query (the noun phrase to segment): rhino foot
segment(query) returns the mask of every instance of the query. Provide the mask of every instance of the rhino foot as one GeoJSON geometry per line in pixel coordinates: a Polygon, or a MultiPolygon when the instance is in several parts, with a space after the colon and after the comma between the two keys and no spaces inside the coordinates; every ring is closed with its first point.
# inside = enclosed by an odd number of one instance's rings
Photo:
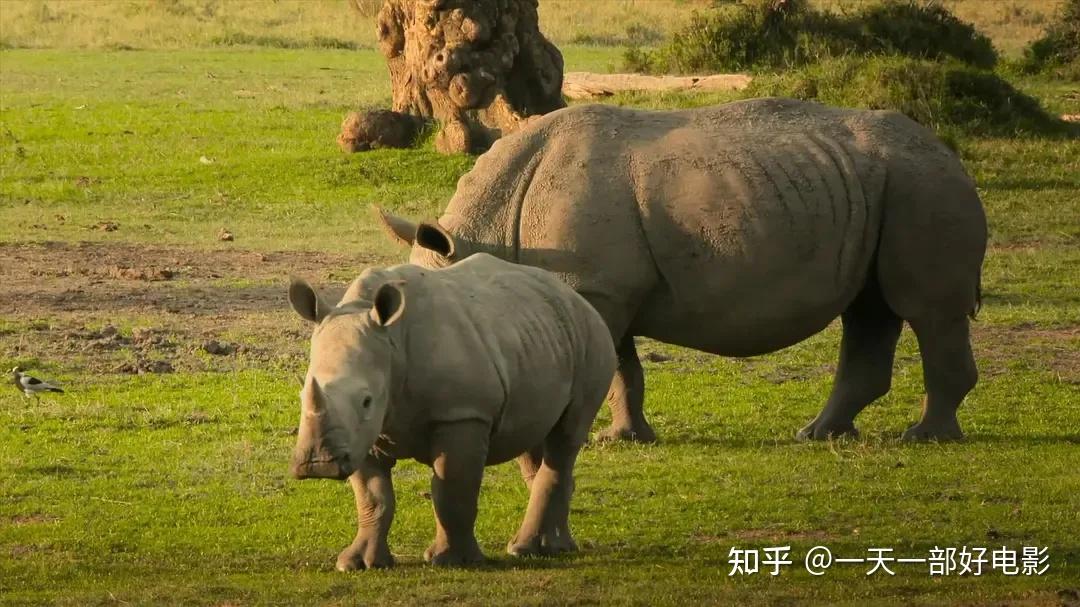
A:
{"type": "Polygon", "coordinates": [[[596,438],[597,442],[603,442],[626,441],[651,444],[657,441],[656,434],[648,424],[645,424],[636,428],[617,427],[613,425],[606,428],[598,433],[596,438]]]}
{"type": "Polygon", "coordinates": [[[386,543],[374,538],[370,539],[358,539],[339,554],[336,564],[336,569],[341,572],[380,568],[388,568],[394,566],[394,559],[386,543]]]}
{"type": "Polygon", "coordinates": [[[514,539],[507,545],[507,553],[513,556],[521,557],[550,556],[574,552],[578,550],[577,545],[569,534],[557,534],[551,533],[533,536],[524,540],[514,539]]]}
{"type": "Polygon", "coordinates": [[[425,561],[434,566],[443,567],[467,567],[485,564],[486,559],[476,543],[467,549],[457,550],[444,546],[433,545],[426,550],[424,556],[425,561]]]}
{"type": "Polygon", "coordinates": [[[908,442],[949,441],[960,440],[964,438],[963,433],[955,416],[948,419],[940,420],[929,420],[925,419],[907,429],[902,436],[902,440],[908,442]]]}
{"type": "Polygon", "coordinates": [[[859,437],[859,433],[852,421],[842,422],[834,422],[830,420],[825,420],[817,418],[799,431],[796,435],[796,441],[826,440],[832,438],[848,437],[855,438],[859,437]]]}

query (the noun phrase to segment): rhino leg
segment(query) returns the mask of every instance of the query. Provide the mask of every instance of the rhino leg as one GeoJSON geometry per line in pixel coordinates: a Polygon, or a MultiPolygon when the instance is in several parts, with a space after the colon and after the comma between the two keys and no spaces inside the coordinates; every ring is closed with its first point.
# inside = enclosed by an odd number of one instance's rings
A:
{"type": "Polygon", "coordinates": [[[526,461],[519,460],[527,484],[530,488],[530,497],[525,516],[518,532],[508,544],[507,553],[516,556],[547,556],[576,551],[577,546],[572,537],[568,522],[570,503],[574,485],[573,468],[583,440],[577,440],[557,427],[545,441],[540,459],[535,450],[522,456],[526,461]],[[535,473],[531,481],[527,473],[533,469],[535,473]]]}
{"type": "Polygon", "coordinates": [[[839,360],[831,393],[825,406],[815,419],[797,433],[796,440],[822,440],[832,437],[846,435],[858,436],[853,420],[867,405],[886,394],[890,390],[895,349],[902,327],[902,319],[891,310],[884,300],[876,282],[872,280],[841,316],[843,329],[839,360]]]}
{"type": "Polygon", "coordinates": [[[643,410],[644,396],[644,378],[643,371],[632,335],[626,334],[617,346],[618,368],[608,398],[612,419],[611,425],[598,434],[598,441],[628,440],[646,443],[656,442],[656,434],[645,418],[643,410]]]}
{"type": "Polygon", "coordinates": [[[543,446],[541,445],[526,452],[521,455],[517,459],[522,476],[527,488],[531,491],[534,479],[538,473],[542,463],[543,451],[543,446]]]}
{"type": "Polygon", "coordinates": [[[337,570],[344,571],[389,567],[395,564],[387,543],[388,533],[394,517],[395,499],[391,476],[391,470],[394,464],[394,460],[378,460],[369,454],[348,480],[354,491],[358,518],[358,531],[353,543],[339,554],[336,565],[337,570]]]}
{"type": "Polygon", "coordinates": [[[956,417],[956,412],[963,399],[977,382],[977,370],[970,344],[969,321],[965,315],[952,318],[916,319],[909,321],[918,340],[923,363],[924,379],[927,393],[923,405],[923,413],[920,421],[906,430],[902,439],[909,441],[940,440],[956,440],[964,437],[956,417]]]}
{"type": "Polygon", "coordinates": [[[436,521],[436,536],[434,542],[425,552],[424,559],[435,566],[465,566],[483,563],[485,559],[479,547],[474,534],[478,498],[486,459],[491,428],[489,424],[476,420],[467,420],[453,423],[440,423],[432,428],[430,441],[433,473],[431,491],[436,521]]]}

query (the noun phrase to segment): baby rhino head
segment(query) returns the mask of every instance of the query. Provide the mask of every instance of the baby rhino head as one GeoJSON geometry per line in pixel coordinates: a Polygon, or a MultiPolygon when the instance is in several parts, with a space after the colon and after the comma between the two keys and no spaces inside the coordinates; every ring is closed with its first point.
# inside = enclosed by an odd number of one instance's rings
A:
{"type": "Polygon", "coordinates": [[[336,307],[328,306],[306,282],[294,279],[289,290],[289,302],[298,315],[315,324],[311,342],[310,365],[300,394],[301,411],[297,442],[292,457],[290,469],[293,477],[343,479],[352,474],[369,452],[380,433],[389,403],[391,348],[387,333],[400,320],[405,308],[405,297],[400,283],[387,283],[380,286],[371,302],[361,299],[344,300],[336,307]]]}

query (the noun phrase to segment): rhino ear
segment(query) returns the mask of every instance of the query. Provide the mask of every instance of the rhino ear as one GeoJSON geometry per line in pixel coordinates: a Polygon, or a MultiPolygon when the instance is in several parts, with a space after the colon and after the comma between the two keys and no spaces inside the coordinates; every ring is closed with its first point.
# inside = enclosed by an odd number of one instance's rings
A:
{"type": "Polygon", "coordinates": [[[417,230],[417,226],[408,220],[384,211],[377,206],[371,206],[385,232],[396,242],[408,246],[412,246],[417,230]]]}
{"type": "Polygon", "coordinates": [[[414,240],[417,245],[423,248],[433,251],[446,258],[450,258],[454,255],[455,247],[453,236],[437,223],[423,222],[417,226],[414,240]]]}
{"type": "Polygon", "coordinates": [[[301,278],[292,277],[288,293],[288,299],[293,309],[303,318],[312,322],[319,323],[329,312],[331,308],[323,301],[309,284],[301,278]]]}
{"type": "Polygon", "coordinates": [[[393,281],[385,283],[379,287],[374,296],[374,302],[370,314],[372,319],[379,325],[385,327],[393,324],[400,320],[405,308],[405,294],[403,289],[404,281],[393,281]]]}

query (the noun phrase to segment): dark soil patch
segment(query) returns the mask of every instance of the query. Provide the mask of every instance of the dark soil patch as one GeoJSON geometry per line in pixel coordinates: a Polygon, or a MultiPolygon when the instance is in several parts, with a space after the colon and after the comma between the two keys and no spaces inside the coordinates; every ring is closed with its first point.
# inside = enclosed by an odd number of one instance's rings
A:
{"type": "Polygon", "coordinates": [[[289,275],[303,276],[323,288],[329,299],[340,295],[346,281],[376,261],[372,258],[301,252],[205,251],[170,247],[92,243],[70,244],[0,244],[0,316],[16,325],[0,332],[0,358],[56,365],[71,373],[80,368],[91,372],[133,374],[235,369],[246,365],[291,364],[305,357],[308,328],[290,311],[285,295],[289,275]]]}
{"type": "Polygon", "coordinates": [[[14,515],[7,518],[7,521],[14,526],[21,526],[46,524],[58,521],[60,519],[54,516],[37,513],[36,514],[20,515],[14,515]]]}
{"type": "Polygon", "coordinates": [[[980,373],[986,376],[1010,373],[1010,365],[1021,363],[1050,371],[1065,383],[1080,385],[1080,326],[1047,327],[1027,323],[1009,326],[981,325],[977,323],[973,328],[973,339],[976,358],[979,362],[980,373]]]}
{"type": "Polygon", "coordinates": [[[361,255],[350,257],[314,252],[203,251],[191,249],[119,244],[83,243],[76,244],[47,243],[0,245],[0,279],[6,287],[0,294],[0,314],[16,317],[40,317],[62,312],[86,311],[185,312],[205,314],[282,308],[289,275],[296,274],[316,281],[327,280],[334,272],[355,275],[374,262],[374,258],[361,255]],[[223,288],[220,284],[229,280],[244,281],[242,286],[223,288]],[[274,283],[263,285],[249,284],[258,281],[274,283]],[[155,283],[173,282],[178,284],[142,284],[146,282],[155,283]]]}

